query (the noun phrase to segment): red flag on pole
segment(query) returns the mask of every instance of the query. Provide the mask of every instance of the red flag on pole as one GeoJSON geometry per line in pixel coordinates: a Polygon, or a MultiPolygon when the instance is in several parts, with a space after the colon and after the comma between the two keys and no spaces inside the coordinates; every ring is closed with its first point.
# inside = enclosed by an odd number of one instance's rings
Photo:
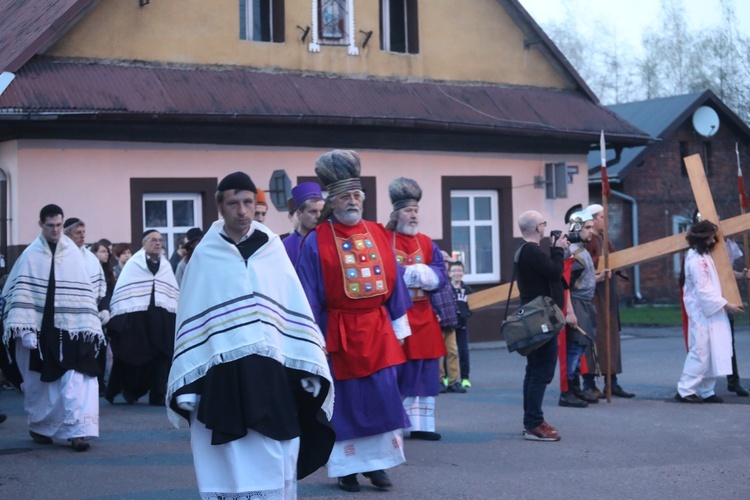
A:
{"type": "Polygon", "coordinates": [[[742,172],[740,166],[740,159],[739,154],[738,145],[736,142],[736,149],[738,172],[738,187],[741,205],[741,207],[746,208],[750,208],[750,200],[745,190],[742,172]]]}

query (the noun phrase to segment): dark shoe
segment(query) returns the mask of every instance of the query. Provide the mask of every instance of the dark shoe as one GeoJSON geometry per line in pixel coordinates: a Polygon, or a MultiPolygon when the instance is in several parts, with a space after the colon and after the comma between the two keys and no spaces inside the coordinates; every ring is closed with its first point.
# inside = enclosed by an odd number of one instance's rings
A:
{"type": "Polygon", "coordinates": [[[590,389],[584,390],[579,389],[581,388],[574,388],[570,392],[576,397],[590,404],[598,404],[599,398],[592,395],[590,389]]]}
{"type": "Polygon", "coordinates": [[[746,397],[750,396],[750,392],[749,392],[738,383],[736,384],[728,384],[727,389],[730,392],[734,392],[737,396],[746,397]]]}
{"type": "Polygon", "coordinates": [[[357,479],[357,473],[352,474],[338,478],[338,487],[343,490],[349,492],[360,492],[360,485],[357,479]]]}
{"type": "Polygon", "coordinates": [[[385,489],[392,487],[392,483],[386,472],[382,470],[375,471],[363,473],[363,476],[367,477],[370,481],[372,485],[376,487],[376,488],[385,489]]]}
{"type": "Polygon", "coordinates": [[[448,386],[447,388],[447,392],[450,393],[465,393],[468,391],[463,387],[462,387],[460,382],[456,382],[453,384],[448,386]]]}
{"type": "Polygon", "coordinates": [[[584,400],[590,403],[597,404],[600,398],[605,400],[606,396],[602,394],[598,388],[594,387],[595,388],[588,388],[583,391],[583,395],[585,396],[584,400]]]}
{"type": "Polygon", "coordinates": [[[80,437],[78,438],[73,438],[71,441],[71,445],[74,450],[78,452],[82,452],[88,450],[90,446],[90,444],[84,440],[85,439],[80,437]]]}
{"type": "Polygon", "coordinates": [[[137,403],[139,398],[135,397],[134,397],[126,392],[123,392],[123,399],[125,400],[126,404],[131,405],[137,403]]]}
{"type": "MultiPolygon", "coordinates": [[[[635,397],[635,393],[629,393],[623,390],[621,386],[619,384],[614,386],[613,385],[611,394],[618,397],[625,398],[631,398],[635,397]]],[[[606,390],[605,393],[606,395],[606,390]]]]}
{"type": "Polygon", "coordinates": [[[447,388],[442,382],[440,385],[439,393],[442,394],[446,393],[447,392],[447,388]]]}
{"type": "Polygon", "coordinates": [[[683,397],[678,393],[676,393],[675,398],[676,401],[684,403],[690,403],[701,404],[705,401],[700,397],[695,394],[692,394],[685,397],[683,397]]]}
{"type": "Polygon", "coordinates": [[[2,413],[0,413],[0,423],[2,423],[7,420],[7,415],[2,413]]]}
{"type": "Polygon", "coordinates": [[[567,407],[584,408],[588,407],[588,403],[580,399],[571,393],[561,393],[559,400],[559,406],[567,407]]]}
{"type": "Polygon", "coordinates": [[[29,434],[34,442],[38,444],[48,445],[53,443],[53,442],[52,438],[40,434],[33,431],[29,431],[29,434]]]}
{"type": "Polygon", "coordinates": [[[411,431],[410,438],[414,439],[418,439],[432,441],[436,441],[441,439],[441,435],[437,432],[423,431],[411,431]]]}
{"type": "Polygon", "coordinates": [[[532,429],[524,429],[523,436],[525,440],[540,441],[559,441],[561,438],[558,431],[544,422],[537,427],[532,429]]]}
{"type": "Polygon", "coordinates": [[[723,398],[715,394],[711,396],[706,398],[703,398],[703,402],[706,403],[722,403],[724,402],[723,398]]]}

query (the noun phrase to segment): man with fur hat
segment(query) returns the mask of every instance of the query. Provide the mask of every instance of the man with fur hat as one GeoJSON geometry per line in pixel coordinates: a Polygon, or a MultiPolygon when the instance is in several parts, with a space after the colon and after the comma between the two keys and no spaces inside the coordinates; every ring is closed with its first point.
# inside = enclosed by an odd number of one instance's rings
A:
{"type": "Polygon", "coordinates": [[[334,398],[323,338],[314,320],[303,289],[277,235],[253,219],[256,189],[250,177],[241,171],[222,178],[216,194],[217,208],[223,219],[213,223],[193,253],[184,275],[177,315],[177,330],[167,395],[170,420],[177,426],[181,416],[189,422],[194,463],[199,489],[203,498],[296,498],[297,480],[315,471],[327,461],[334,439],[334,433],[329,424],[334,398]]]}
{"type": "Polygon", "coordinates": [[[400,277],[392,247],[392,238],[381,225],[363,220],[362,211],[365,197],[360,180],[360,157],[355,151],[335,150],[323,155],[317,160],[315,170],[329,194],[320,223],[304,240],[297,265],[297,270],[318,324],[325,335],[337,398],[332,420],[337,440],[328,463],[328,476],[338,478],[339,489],[352,492],[361,490],[356,474],[361,473],[378,489],[388,489],[392,484],[385,470],[404,462],[402,430],[410,425],[403,408],[397,380],[396,366],[406,361],[399,342],[410,334],[406,314],[410,302],[404,281],[400,277]]]}
{"type": "Polygon", "coordinates": [[[179,293],[172,267],[162,253],[163,234],[153,228],[143,232],[142,248],[128,260],[115,285],[110,305],[111,318],[108,328],[114,360],[105,397],[111,404],[121,391],[127,404],[135,403],[142,395],[149,394],[149,405],[164,406],[167,381],[174,347],[175,315],[179,293]]]}
{"type": "Polygon", "coordinates": [[[688,317],[688,352],[681,377],[678,383],[675,399],[680,402],[693,403],[722,403],[723,399],[714,392],[716,377],[732,373],[732,345],[729,321],[726,313],[736,314],[743,309],[741,304],[730,304],[722,296],[721,284],[710,252],[717,241],[717,226],[709,221],[703,220],[692,225],[686,237],[690,246],[684,262],[685,281],[683,289],[683,301],[688,317]]]}
{"type": "MultiPolygon", "coordinates": [[[[616,397],[631,398],[636,395],[626,391],[620,386],[617,376],[622,373],[622,364],[620,344],[620,326],[619,303],[616,280],[613,279],[597,282],[593,302],[598,313],[596,326],[599,333],[596,338],[596,347],[599,355],[599,364],[603,375],[609,373],[611,382],[611,394],[616,397]],[[605,302],[606,288],[608,284],[610,288],[609,312],[610,318],[609,339],[610,357],[612,369],[607,365],[607,356],[600,353],[606,353],[607,345],[605,331],[606,331],[605,302]]],[[[605,215],[603,206],[599,204],[591,204],[585,209],[594,217],[594,234],[590,241],[585,245],[592,258],[595,268],[599,267],[599,258],[603,255],[605,223],[604,219],[605,215]]],[[[602,392],[596,386],[594,373],[583,375],[583,384],[584,390],[588,395],[602,399],[606,397],[607,388],[602,392]]],[[[587,349],[587,361],[590,366],[594,366],[591,349],[587,349]]],[[[610,254],[615,251],[614,247],[610,240],[608,246],[610,254]]],[[[616,271],[615,276],[625,277],[622,272],[616,271]]]]}
{"type": "Polygon", "coordinates": [[[580,242],[570,244],[566,257],[573,257],[569,294],[570,298],[566,319],[569,327],[566,333],[566,373],[568,385],[568,392],[562,392],[559,399],[559,406],[586,408],[589,403],[598,403],[598,398],[585,394],[581,388],[579,377],[580,371],[580,360],[591,340],[596,339],[596,310],[592,301],[594,296],[596,283],[603,280],[611,273],[608,269],[597,274],[591,256],[584,246],[593,236],[594,228],[593,218],[587,210],[579,210],[569,215],[570,232],[577,232],[580,242]]]}
{"type": "MultiPolygon", "coordinates": [[[[386,228],[391,234],[397,263],[404,268],[404,277],[413,305],[408,310],[408,319],[412,334],[404,340],[403,348],[407,361],[398,367],[400,388],[404,408],[411,421],[410,437],[428,440],[439,440],[441,436],[435,430],[435,398],[440,391],[439,368],[439,359],[447,354],[441,328],[430,300],[431,292],[449,286],[442,254],[437,245],[427,236],[419,232],[419,202],[422,196],[422,190],[414,180],[400,177],[390,183],[388,192],[394,209],[386,228]]],[[[451,289],[451,299],[455,298],[451,289]]]]}
{"type": "Polygon", "coordinates": [[[303,239],[317,224],[323,208],[324,202],[320,187],[317,183],[311,182],[304,182],[292,188],[293,202],[296,208],[295,213],[298,224],[294,231],[286,238],[283,240],[283,244],[293,265],[296,265],[303,239]]]}
{"type": "Polygon", "coordinates": [[[81,251],[72,240],[63,234],[63,211],[56,205],[47,205],[41,209],[39,224],[42,233],[21,255],[13,267],[2,293],[5,300],[4,315],[4,341],[7,345],[14,337],[16,360],[23,379],[24,406],[29,418],[29,432],[35,443],[51,444],[53,439],[68,439],[75,451],[84,451],[90,447],[87,438],[99,436],[98,420],[99,413],[97,376],[100,370],[96,357],[106,346],[97,310],[97,302],[81,251]]]}

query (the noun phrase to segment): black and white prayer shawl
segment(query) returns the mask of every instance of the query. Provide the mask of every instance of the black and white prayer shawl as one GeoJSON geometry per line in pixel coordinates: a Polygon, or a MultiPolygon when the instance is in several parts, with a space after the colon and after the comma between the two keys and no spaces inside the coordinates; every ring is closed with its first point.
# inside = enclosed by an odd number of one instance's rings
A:
{"type": "Polygon", "coordinates": [[[90,251],[82,247],[79,249],[83,255],[86,266],[92,285],[97,303],[106,295],[106,282],[103,271],[102,265],[97,256],[90,251]]]}
{"type": "MultiPolygon", "coordinates": [[[[252,222],[252,230],[265,232],[270,240],[250,256],[246,264],[236,246],[222,238],[219,232],[223,227],[224,221],[217,221],[211,227],[195,250],[187,266],[182,283],[182,292],[178,308],[174,355],[167,388],[167,403],[171,400],[176,391],[202,377],[214,366],[252,355],[267,356],[292,369],[301,370],[329,380],[330,389],[322,407],[328,419],[332,416],[334,396],[332,379],[325,354],[325,341],[315,321],[302,286],[279,237],[261,224],[252,222]]],[[[174,425],[178,425],[180,415],[168,409],[169,417],[174,425]]]]}
{"type": "Polygon", "coordinates": [[[170,263],[164,256],[160,257],[159,269],[155,275],[148,269],[145,250],[141,248],[126,263],[116,283],[110,304],[110,314],[112,318],[119,315],[147,310],[150,304],[152,288],[154,292],[155,306],[165,309],[172,313],[176,313],[179,294],[179,287],[174,276],[170,263]]]}
{"type": "MultiPolygon", "coordinates": [[[[54,326],[67,332],[71,340],[81,340],[103,345],[105,341],[98,315],[97,303],[89,274],[82,253],[72,240],[63,235],[57,244],[54,256],[55,262],[55,287],[54,326]]],[[[21,337],[28,332],[37,333],[41,328],[53,255],[46,239],[41,235],[24,250],[11,271],[2,293],[5,300],[3,315],[4,326],[3,341],[7,344],[12,337],[21,337]]]]}

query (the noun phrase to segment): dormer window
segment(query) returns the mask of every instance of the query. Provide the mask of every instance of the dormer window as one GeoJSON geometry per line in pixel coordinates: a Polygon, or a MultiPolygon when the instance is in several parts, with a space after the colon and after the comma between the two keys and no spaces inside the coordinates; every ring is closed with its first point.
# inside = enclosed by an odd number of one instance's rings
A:
{"type": "Polygon", "coordinates": [[[393,52],[415,54],[419,53],[418,21],[417,8],[417,0],[380,0],[380,12],[381,50],[393,52]]]}
{"type": "Polygon", "coordinates": [[[284,42],[284,0],[239,0],[240,20],[240,39],[259,42],[273,42],[280,43],[284,42]]]}
{"type": "Polygon", "coordinates": [[[348,55],[358,55],[359,51],[355,43],[354,12],[353,0],[312,0],[312,29],[313,39],[309,46],[310,52],[320,52],[320,45],[341,45],[348,46],[348,55]]]}

